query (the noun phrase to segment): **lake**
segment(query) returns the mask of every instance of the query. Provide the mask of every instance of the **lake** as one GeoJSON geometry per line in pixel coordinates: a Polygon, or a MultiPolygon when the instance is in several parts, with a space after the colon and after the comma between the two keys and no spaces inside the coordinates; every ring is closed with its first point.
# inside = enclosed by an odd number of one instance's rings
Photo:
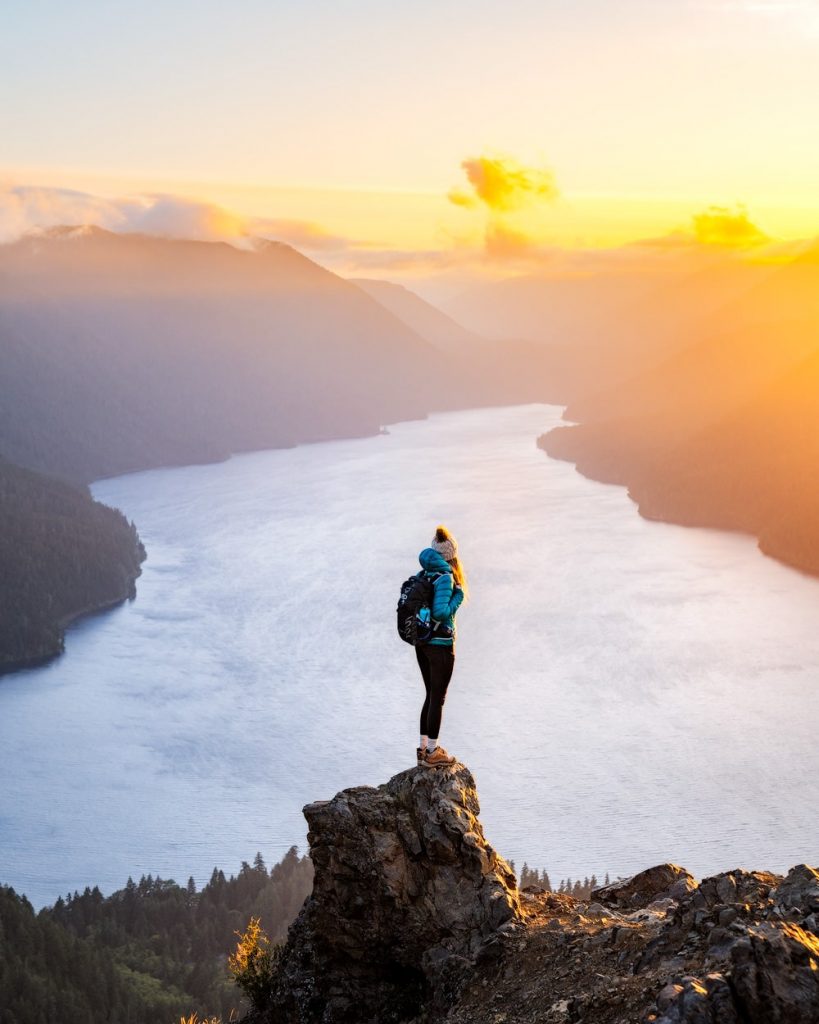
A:
{"type": "Polygon", "coordinates": [[[351,785],[378,784],[414,762],[422,687],[413,652],[395,633],[396,593],[440,520],[454,529],[469,576],[471,598],[460,611],[456,667],[445,710],[441,741],[475,772],[487,836],[507,858],[547,868],[552,878],[627,874],[670,859],[700,876],[740,866],[781,871],[800,861],[819,862],[819,831],[814,781],[819,767],[819,583],[764,557],[747,537],[643,521],[623,489],[591,482],[536,448],[536,437],[560,419],[558,407],[534,405],[443,414],[393,426],[382,436],[242,455],[222,464],[151,471],[98,482],[93,493],[135,520],[149,553],[134,601],[71,627],[64,656],[49,665],[0,678],[0,878],[40,905],[89,884],[110,892],[143,873],[204,882],[216,865],[231,873],[260,850],[269,864],[293,845],[306,848],[301,806],[351,785]]]}

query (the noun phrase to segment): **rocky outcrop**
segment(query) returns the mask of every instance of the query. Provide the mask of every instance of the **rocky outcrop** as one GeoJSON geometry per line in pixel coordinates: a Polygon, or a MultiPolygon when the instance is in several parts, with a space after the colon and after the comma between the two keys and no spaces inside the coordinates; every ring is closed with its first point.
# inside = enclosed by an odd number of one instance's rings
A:
{"type": "Polygon", "coordinates": [[[800,864],[785,877],[761,871],[732,870],[698,881],[680,866],[665,863],[595,890],[588,903],[532,886],[519,892],[509,867],[483,837],[474,780],[463,764],[446,769],[413,768],[376,789],[361,786],[305,808],[315,875],[314,890],[290,931],[272,992],[266,1024],[380,1024],[391,1022],[466,1024],[819,1024],[819,871],[800,864]]]}
{"type": "Polygon", "coordinates": [[[647,869],[630,878],[618,880],[605,886],[594,889],[591,894],[591,900],[609,907],[628,909],[647,907],[653,902],[666,898],[679,899],[695,888],[697,883],[690,873],[677,865],[667,863],[647,869]]]}
{"type": "Polygon", "coordinates": [[[333,1024],[398,1021],[415,1015],[423,1005],[444,1007],[455,998],[461,982],[482,958],[486,961],[523,920],[513,871],[484,838],[474,780],[468,769],[458,763],[451,768],[417,768],[401,773],[379,788],[359,787],[342,791],[331,800],[314,803],[304,808],[315,875],[313,891],[289,934],[273,1004],[273,1020],[333,1024]]]}
{"type": "Polygon", "coordinates": [[[786,877],[775,889],[772,894],[777,915],[785,920],[801,920],[804,927],[815,933],[819,933],[819,871],[802,863],[793,868],[786,877]]]}
{"type": "Polygon", "coordinates": [[[816,974],[819,967],[819,940],[795,926],[765,923],[750,929],[733,943],[730,952],[730,964],[724,972],[710,972],[702,979],[688,976],[665,987],[661,1002],[665,1010],[656,1019],[657,1024],[790,1024],[814,1024],[819,1018],[819,997],[816,974]]]}

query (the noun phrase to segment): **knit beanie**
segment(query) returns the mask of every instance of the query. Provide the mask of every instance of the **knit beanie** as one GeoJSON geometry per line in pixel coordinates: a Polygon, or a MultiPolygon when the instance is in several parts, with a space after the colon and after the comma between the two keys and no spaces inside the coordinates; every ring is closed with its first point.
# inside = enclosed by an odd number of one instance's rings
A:
{"type": "Polygon", "coordinates": [[[454,538],[449,538],[443,541],[437,541],[434,536],[430,546],[446,561],[451,561],[457,557],[457,544],[454,538]]]}

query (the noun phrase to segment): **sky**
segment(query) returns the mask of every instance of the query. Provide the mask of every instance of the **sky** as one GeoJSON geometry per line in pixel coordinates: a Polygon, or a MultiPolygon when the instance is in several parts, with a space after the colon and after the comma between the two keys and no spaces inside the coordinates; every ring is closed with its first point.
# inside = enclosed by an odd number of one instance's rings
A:
{"type": "Polygon", "coordinates": [[[566,250],[621,247],[642,239],[696,234],[694,217],[715,210],[755,226],[758,243],[785,243],[819,234],[819,141],[813,128],[819,85],[819,0],[559,0],[352,2],[252,0],[168,0],[138,3],[119,0],[1,0],[0,19],[0,235],[6,241],[25,229],[84,216],[118,230],[185,231],[205,237],[277,234],[336,268],[372,276],[441,272],[466,263],[502,273],[514,262],[566,250]]]}

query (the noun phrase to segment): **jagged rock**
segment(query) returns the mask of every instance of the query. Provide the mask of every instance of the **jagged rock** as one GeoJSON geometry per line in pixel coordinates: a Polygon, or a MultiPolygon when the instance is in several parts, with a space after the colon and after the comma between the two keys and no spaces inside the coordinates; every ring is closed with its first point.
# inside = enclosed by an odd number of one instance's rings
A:
{"type": "Polygon", "coordinates": [[[711,973],[702,981],[695,977],[684,977],[680,983],[667,985],[658,995],[657,1004],[661,1012],[656,1024],[817,1024],[819,1020],[819,941],[795,925],[765,923],[749,927],[743,936],[735,938],[730,951],[730,966],[720,973],[711,973]]]}
{"type": "Polygon", "coordinates": [[[758,908],[765,905],[769,902],[772,890],[782,881],[782,876],[763,871],[747,871],[740,868],[703,879],[696,891],[691,894],[688,902],[694,910],[704,910],[709,913],[719,907],[730,905],[734,907],[753,906],[758,908]]]}
{"type": "Polygon", "coordinates": [[[685,944],[692,948],[707,950],[712,962],[725,960],[738,935],[744,934],[748,924],[764,920],[774,907],[772,892],[782,880],[781,876],[766,872],[737,869],[708,877],[682,897],[660,933],[648,943],[635,968],[639,972],[650,970],[685,944]]]}
{"type": "MultiPolygon", "coordinates": [[[[665,1011],[656,1020],[656,1024],[743,1024],[737,1012],[729,984],[721,973],[711,973],[702,980],[691,976],[683,978],[681,984],[675,985],[676,994],[669,1000],[664,1000],[661,1007],[665,1011]]],[[[668,993],[668,987],[660,994],[668,993]]]]}
{"type": "Polygon", "coordinates": [[[748,935],[735,943],[731,951],[733,964],[731,978],[737,1004],[741,1009],[740,1019],[751,1024],[817,1024],[819,1020],[819,940],[792,924],[777,925],[766,923],[749,930],[748,935]]]}
{"type": "Polygon", "coordinates": [[[696,880],[683,868],[670,863],[665,863],[645,870],[629,878],[617,881],[593,890],[591,894],[591,900],[607,906],[622,909],[631,909],[644,908],[656,900],[667,897],[679,899],[696,887],[696,880]]]}
{"type": "Polygon", "coordinates": [[[784,878],[767,872],[729,871],[707,878],[699,886],[683,868],[664,864],[593,892],[590,903],[531,886],[521,897],[509,868],[482,836],[474,780],[462,764],[449,769],[412,769],[376,789],[361,786],[305,808],[315,872],[314,890],[288,935],[266,1015],[252,1017],[252,1024],[453,1024],[791,1024],[819,1024],[819,939],[799,925],[816,917],[819,871],[800,864],[784,878]]]}
{"type": "Polygon", "coordinates": [[[523,920],[515,878],[509,866],[486,841],[478,818],[479,806],[473,777],[465,766],[457,764],[451,768],[417,768],[401,773],[379,788],[359,787],[340,792],[332,800],[309,804],[304,808],[315,875],[313,891],[289,933],[272,1002],[271,1021],[304,1024],[362,1024],[403,1019],[416,1013],[422,1004],[445,1005],[455,997],[462,977],[523,920]]]}
{"type": "Polygon", "coordinates": [[[808,927],[814,930],[816,915],[819,915],[819,871],[805,864],[801,864],[792,868],[786,877],[776,888],[771,895],[774,902],[781,911],[797,920],[802,920],[804,927],[805,919],[813,917],[808,927]]]}

